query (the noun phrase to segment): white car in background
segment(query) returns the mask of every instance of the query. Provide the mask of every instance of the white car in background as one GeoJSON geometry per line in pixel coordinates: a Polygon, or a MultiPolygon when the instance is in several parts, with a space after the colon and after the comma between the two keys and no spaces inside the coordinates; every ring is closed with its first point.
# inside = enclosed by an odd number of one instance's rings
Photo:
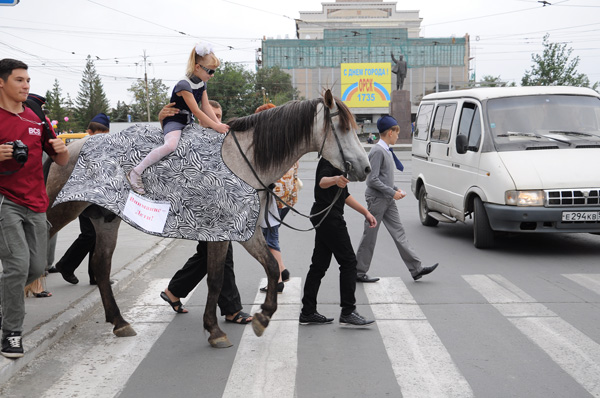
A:
{"type": "Polygon", "coordinates": [[[419,216],[423,225],[436,226],[440,222],[463,222],[469,217],[473,216],[474,244],[477,248],[489,248],[493,246],[495,233],[500,231],[529,233],[600,232],[600,96],[595,90],[573,87],[512,87],[508,88],[480,88],[431,94],[424,97],[419,107],[412,145],[413,172],[411,182],[412,191],[419,201],[419,216]]]}

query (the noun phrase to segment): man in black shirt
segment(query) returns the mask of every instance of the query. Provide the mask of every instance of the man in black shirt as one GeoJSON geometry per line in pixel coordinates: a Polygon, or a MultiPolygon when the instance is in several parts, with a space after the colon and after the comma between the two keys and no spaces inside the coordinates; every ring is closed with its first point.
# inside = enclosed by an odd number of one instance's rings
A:
{"type": "Polygon", "coordinates": [[[311,219],[313,225],[321,224],[316,228],[315,241],[311,265],[305,281],[304,294],[302,299],[303,307],[299,319],[300,324],[327,324],[333,322],[333,318],[327,318],[317,312],[317,296],[321,281],[330,265],[332,253],[340,266],[340,305],[342,309],[339,322],[343,326],[363,327],[373,324],[375,320],[367,320],[357,313],[355,304],[356,272],[357,260],[351,242],[343,215],[345,204],[364,215],[371,227],[375,227],[377,222],[371,213],[350,195],[347,188],[348,179],[344,177],[342,172],[326,160],[321,158],[317,168],[314,191],[315,201],[312,207],[311,214],[315,214],[327,208],[334,200],[337,193],[341,188],[341,193],[328,214],[322,214],[311,219]]]}

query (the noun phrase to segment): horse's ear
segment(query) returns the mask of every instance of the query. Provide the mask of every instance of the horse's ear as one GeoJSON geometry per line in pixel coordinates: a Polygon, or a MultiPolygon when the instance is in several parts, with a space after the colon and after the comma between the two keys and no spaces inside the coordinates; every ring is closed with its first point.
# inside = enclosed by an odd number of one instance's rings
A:
{"type": "Polygon", "coordinates": [[[325,105],[329,108],[331,109],[335,104],[333,96],[330,89],[327,89],[324,94],[323,96],[325,105]]]}

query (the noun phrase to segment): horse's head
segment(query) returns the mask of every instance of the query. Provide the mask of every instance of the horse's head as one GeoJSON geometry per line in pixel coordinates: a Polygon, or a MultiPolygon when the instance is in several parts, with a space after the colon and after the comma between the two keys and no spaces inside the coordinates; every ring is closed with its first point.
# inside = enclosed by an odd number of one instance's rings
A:
{"type": "Polygon", "coordinates": [[[358,127],[351,112],[348,108],[341,100],[334,98],[330,90],[326,90],[323,96],[323,112],[319,112],[317,116],[317,123],[314,127],[314,137],[317,141],[319,145],[319,153],[334,166],[339,169],[347,172],[348,179],[352,181],[364,181],[371,170],[369,161],[366,153],[358,138],[358,127]],[[318,126],[324,126],[320,132],[318,126]]]}

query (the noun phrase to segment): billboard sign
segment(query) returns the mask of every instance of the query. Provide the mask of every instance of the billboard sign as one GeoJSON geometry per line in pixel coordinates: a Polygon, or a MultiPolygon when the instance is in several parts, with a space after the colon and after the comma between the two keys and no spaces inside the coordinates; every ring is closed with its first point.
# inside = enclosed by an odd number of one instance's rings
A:
{"type": "Polygon", "coordinates": [[[360,107],[388,107],[391,96],[391,63],[343,63],[341,66],[342,101],[349,107],[357,108],[360,107]]]}

